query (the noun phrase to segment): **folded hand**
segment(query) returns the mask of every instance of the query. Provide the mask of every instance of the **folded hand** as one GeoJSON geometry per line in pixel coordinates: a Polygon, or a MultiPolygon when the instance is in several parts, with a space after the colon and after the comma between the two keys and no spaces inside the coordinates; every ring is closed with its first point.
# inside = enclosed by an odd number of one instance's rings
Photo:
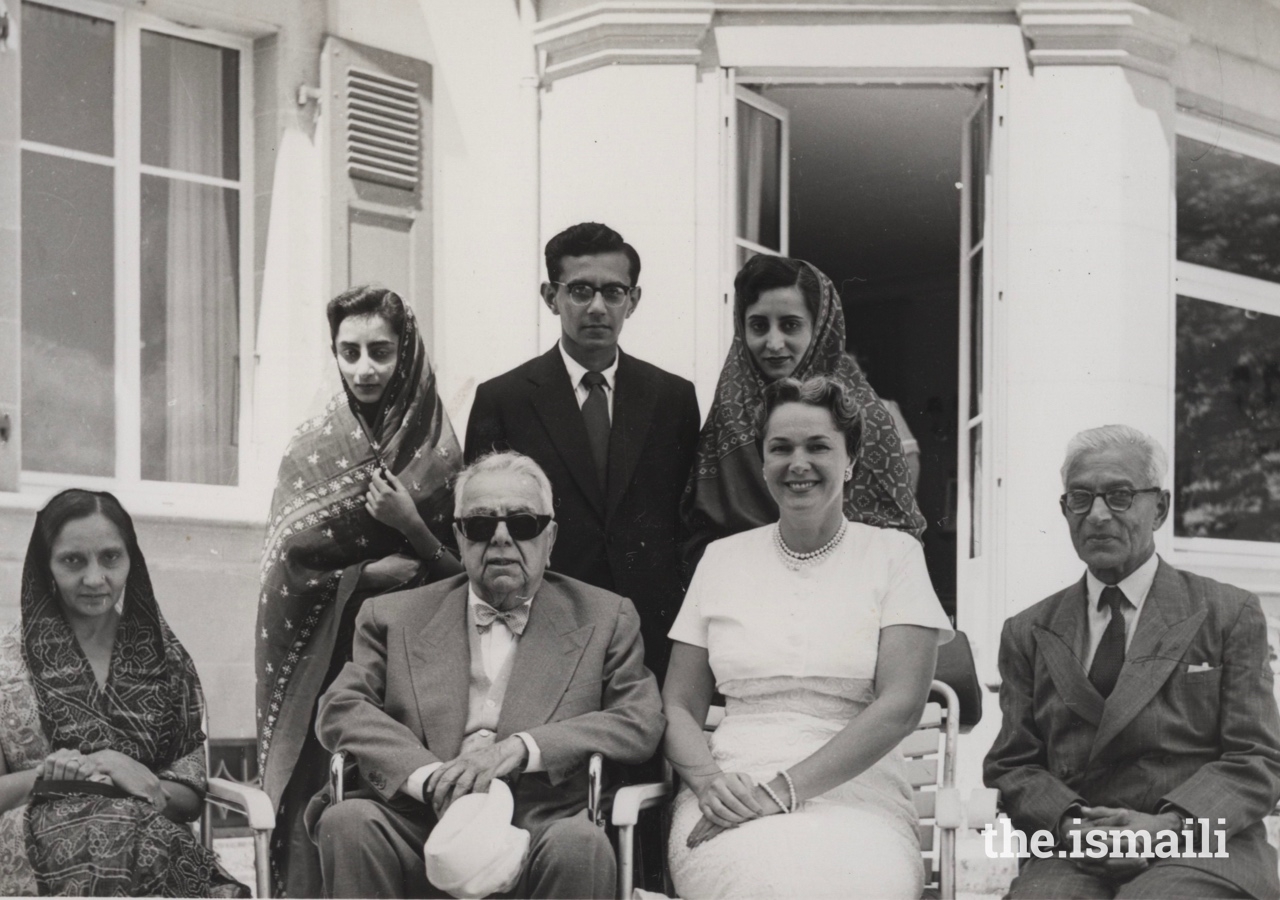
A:
{"type": "Polygon", "coordinates": [[[441,816],[453,801],[466,794],[487,792],[493,779],[503,777],[518,770],[527,757],[527,748],[520,738],[513,736],[501,742],[466,752],[441,766],[430,775],[424,788],[424,798],[428,797],[437,816],[441,816]]]}
{"type": "Polygon", "coordinates": [[[699,820],[690,833],[687,840],[687,846],[691,849],[723,832],[727,829],[713,823],[704,816],[699,820]]]}
{"type": "Polygon", "coordinates": [[[111,783],[130,794],[148,802],[158,810],[163,811],[167,801],[160,780],[151,770],[141,763],[122,753],[108,748],[89,755],[89,759],[94,761],[99,772],[109,777],[111,783]]]}
{"type": "Polygon", "coordinates": [[[373,518],[405,534],[420,517],[412,497],[397,477],[388,470],[377,470],[371,477],[365,501],[366,509],[373,518]]]}
{"type": "Polygon", "coordinates": [[[757,798],[755,782],[746,774],[719,772],[704,781],[695,789],[704,818],[723,829],[733,827],[765,814],[766,811],[757,798]]]}
{"type": "Polygon", "coordinates": [[[81,754],[78,750],[65,748],[50,753],[43,762],[40,777],[46,780],[56,781],[99,780],[93,777],[99,773],[97,763],[92,757],[81,754]]]}

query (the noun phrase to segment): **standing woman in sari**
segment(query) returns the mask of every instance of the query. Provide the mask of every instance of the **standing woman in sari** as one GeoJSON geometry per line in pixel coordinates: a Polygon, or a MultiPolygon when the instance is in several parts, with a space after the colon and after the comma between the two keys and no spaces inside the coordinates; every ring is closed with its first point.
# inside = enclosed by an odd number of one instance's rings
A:
{"type": "Polygon", "coordinates": [[[202,694],[192,661],[161,615],[130,517],[111,494],[72,489],[56,495],[38,515],[23,568],[20,624],[0,631],[0,895],[160,896],[249,897],[248,888],[231,878],[185,823],[198,817],[206,788],[202,694]]]}
{"type": "Polygon", "coordinates": [[[791,258],[756,255],[746,263],[735,278],[734,337],[716,389],[713,405],[700,434],[695,463],[682,499],[681,514],[691,536],[685,556],[691,572],[709,542],[778,521],[779,511],[765,484],[760,446],[760,423],[766,385],[785,376],[803,380],[822,374],[835,379],[861,411],[862,439],[852,480],[845,485],[843,513],[849,521],[905,531],[919,538],[926,526],[911,489],[910,473],[893,419],[845,347],[845,323],[839,295],[832,281],[810,263],[791,258]]]}
{"type": "Polygon", "coordinates": [[[412,311],[393,291],[361,285],[333,298],[327,309],[334,355],[342,378],[342,392],[329,401],[323,414],[303,422],[286,450],[271,507],[261,575],[262,588],[256,630],[257,718],[261,783],[278,811],[271,852],[275,894],[284,896],[319,897],[322,888],[316,851],[301,822],[308,800],[325,785],[329,759],[313,733],[317,699],[350,657],[355,615],[367,596],[419,586],[463,571],[442,544],[452,512],[451,479],[462,463],[459,444],[438,396],[435,377],[412,311]]]}

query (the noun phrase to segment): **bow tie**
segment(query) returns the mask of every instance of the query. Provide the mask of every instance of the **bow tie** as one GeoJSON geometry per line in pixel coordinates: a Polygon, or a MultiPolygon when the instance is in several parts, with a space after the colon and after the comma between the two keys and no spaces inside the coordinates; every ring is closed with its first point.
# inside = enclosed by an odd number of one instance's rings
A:
{"type": "Polygon", "coordinates": [[[490,630],[494,621],[501,620],[514,636],[521,636],[526,627],[531,607],[531,600],[507,611],[500,611],[482,601],[473,605],[476,621],[476,626],[479,633],[484,634],[490,630]]]}

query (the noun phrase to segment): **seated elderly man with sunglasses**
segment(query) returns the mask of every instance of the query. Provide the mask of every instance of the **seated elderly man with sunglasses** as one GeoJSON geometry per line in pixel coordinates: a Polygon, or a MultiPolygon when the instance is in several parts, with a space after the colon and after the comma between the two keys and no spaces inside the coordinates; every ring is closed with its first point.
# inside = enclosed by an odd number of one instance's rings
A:
{"type": "Polygon", "coordinates": [[[1169,513],[1165,452],[1156,441],[1132,427],[1112,425],[1081,432],[1068,443],[1060,503],[1076,552],[1088,569],[1081,580],[1006,621],[999,649],[1001,729],[984,763],[986,785],[998,789],[1014,826],[1028,835],[1048,831],[1058,843],[1051,857],[1028,859],[1010,888],[1011,898],[1137,898],[1280,897],[1277,862],[1263,822],[1280,797],[1280,718],[1275,701],[1266,622],[1258,598],[1240,589],[1172,567],[1156,555],[1154,537],[1169,513]]]}
{"type": "Polygon", "coordinates": [[[622,764],[644,763],[655,752],[665,725],[655,678],[644,666],[639,620],[629,599],[546,570],[557,531],[550,483],[535,461],[510,451],[479,458],[458,476],[455,491],[455,530],[466,572],[450,580],[369,600],[358,615],[352,658],[320,701],[316,731],[327,750],[346,750],[359,766],[361,788],[323,812],[315,829],[326,893],[335,897],[446,896],[425,877],[422,845],[441,815],[459,796],[486,792],[494,778],[510,781],[514,798],[513,824],[532,834],[528,854],[510,897],[610,897],[616,889],[616,862],[604,832],[588,821],[586,765],[595,750],[622,764]]]}

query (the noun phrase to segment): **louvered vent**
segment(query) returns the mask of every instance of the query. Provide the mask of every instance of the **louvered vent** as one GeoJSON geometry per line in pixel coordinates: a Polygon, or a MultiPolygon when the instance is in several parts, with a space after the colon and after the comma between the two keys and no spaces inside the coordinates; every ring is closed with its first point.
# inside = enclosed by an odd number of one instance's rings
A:
{"type": "Polygon", "coordinates": [[[351,67],[347,71],[347,151],[348,173],[352,177],[410,190],[416,189],[419,182],[421,140],[419,94],[419,85],[415,82],[351,67]]]}

